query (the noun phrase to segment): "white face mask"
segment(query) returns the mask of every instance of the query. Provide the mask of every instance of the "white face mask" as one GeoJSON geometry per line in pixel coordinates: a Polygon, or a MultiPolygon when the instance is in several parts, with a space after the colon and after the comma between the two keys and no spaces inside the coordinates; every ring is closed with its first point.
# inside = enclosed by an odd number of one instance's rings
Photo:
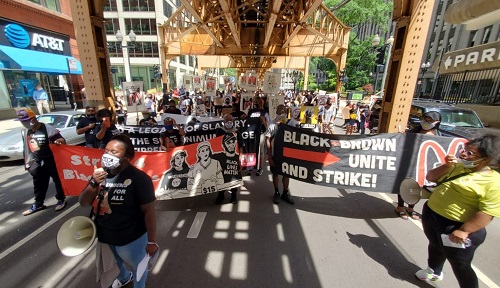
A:
{"type": "Polygon", "coordinates": [[[224,123],[224,127],[227,129],[231,129],[235,126],[234,125],[233,121],[229,121],[224,123]]]}
{"type": "Polygon", "coordinates": [[[421,123],[421,127],[425,130],[430,130],[432,129],[436,126],[436,122],[430,122],[422,121],[421,123]]]}
{"type": "Polygon", "coordinates": [[[112,170],[117,168],[119,167],[121,163],[120,162],[121,158],[108,154],[104,153],[106,154],[103,154],[101,160],[101,164],[104,169],[108,169],[112,170]]]}

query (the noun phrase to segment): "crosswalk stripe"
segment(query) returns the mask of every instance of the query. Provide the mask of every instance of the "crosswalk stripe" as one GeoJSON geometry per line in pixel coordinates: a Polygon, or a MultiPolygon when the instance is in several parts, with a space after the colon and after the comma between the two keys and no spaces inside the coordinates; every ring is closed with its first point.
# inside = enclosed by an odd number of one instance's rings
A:
{"type": "Polygon", "coordinates": [[[187,235],[187,238],[197,238],[201,229],[202,226],[205,218],[207,214],[207,212],[198,212],[196,215],[192,225],[187,235]]]}

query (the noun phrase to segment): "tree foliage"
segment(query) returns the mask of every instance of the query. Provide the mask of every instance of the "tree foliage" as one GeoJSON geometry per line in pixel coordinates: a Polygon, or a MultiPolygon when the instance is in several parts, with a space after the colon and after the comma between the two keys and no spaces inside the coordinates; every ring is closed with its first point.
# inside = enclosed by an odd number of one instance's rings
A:
{"type": "MultiPolygon", "coordinates": [[[[346,25],[354,28],[358,28],[364,24],[371,23],[376,25],[383,31],[387,31],[390,23],[389,19],[392,11],[392,2],[387,3],[386,0],[352,0],[342,6],[337,10],[333,11],[336,16],[346,25]]],[[[345,0],[325,0],[324,3],[327,7],[335,7],[345,0]]]]}
{"type": "MultiPolygon", "coordinates": [[[[358,39],[356,31],[364,25],[369,23],[377,25],[381,31],[387,31],[391,22],[390,17],[392,9],[392,2],[387,3],[386,0],[352,0],[347,2],[344,0],[325,0],[324,3],[327,7],[341,7],[332,12],[345,24],[353,28],[350,33],[350,37],[346,67],[346,74],[348,78],[347,89],[354,90],[352,89],[362,90],[365,85],[374,82],[374,79],[370,76],[370,72],[374,72],[375,65],[376,53],[371,44],[371,38],[363,41],[358,39]],[[344,3],[346,5],[338,5],[344,3]]],[[[329,82],[335,84],[337,77],[335,69],[327,71],[329,82]]],[[[314,69],[316,64],[315,58],[322,59],[329,62],[330,61],[320,57],[313,57],[310,63],[310,69],[314,69]]],[[[385,39],[381,39],[381,43],[385,43],[385,39]]],[[[311,84],[311,88],[316,87],[311,84]]],[[[333,86],[327,86],[328,88],[333,86]]]]}

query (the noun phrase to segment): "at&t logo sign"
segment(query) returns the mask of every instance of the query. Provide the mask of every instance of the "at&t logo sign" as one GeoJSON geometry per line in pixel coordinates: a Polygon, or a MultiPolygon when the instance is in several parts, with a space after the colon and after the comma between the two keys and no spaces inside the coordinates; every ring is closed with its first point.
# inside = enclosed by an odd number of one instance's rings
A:
{"type": "Polygon", "coordinates": [[[17,24],[9,24],[5,26],[4,32],[6,37],[9,41],[14,47],[23,49],[28,47],[31,43],[32,46],[59,51],[63,51],[64,40],[49,36],[44,35],[37,33],[32,33],[32,41],[30,41],[30,37],[27,31],[21,26],[17,24]]]}

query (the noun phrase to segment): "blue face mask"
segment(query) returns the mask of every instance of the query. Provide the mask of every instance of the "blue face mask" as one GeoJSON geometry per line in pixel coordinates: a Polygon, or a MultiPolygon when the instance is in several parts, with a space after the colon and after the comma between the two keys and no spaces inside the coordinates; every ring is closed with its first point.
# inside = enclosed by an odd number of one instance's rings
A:
{"type": "Polygon", "coordinates": [[[171,124],[167,125],[164,126],[166,130],[172,130],[173,129],[173,125],[171,124]]]}
{"type": "Polygon", "coordinates": [[[473,161],[461,159],[458,159],[458,162],[461,163],[464,168],[466,168],[470,169],[474,168],[479,165],[482,159],[475,160],[473,161]]]}

